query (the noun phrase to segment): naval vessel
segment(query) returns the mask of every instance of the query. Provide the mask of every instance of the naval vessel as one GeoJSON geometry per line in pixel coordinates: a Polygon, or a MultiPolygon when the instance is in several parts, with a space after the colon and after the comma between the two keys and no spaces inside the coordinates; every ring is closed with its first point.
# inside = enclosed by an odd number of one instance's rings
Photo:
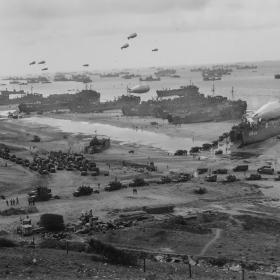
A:
{"type": "Polygon", "coordinates": [[[232,128],[229,135],[232,144],[238,148],[247,145],[263,141],[276,136],[280,135],[280,101],[274,101],[266,104],[259,109],[254,113],[250,115],[244,115],[242,119],[241,123],[233,127],[232,128]]]}

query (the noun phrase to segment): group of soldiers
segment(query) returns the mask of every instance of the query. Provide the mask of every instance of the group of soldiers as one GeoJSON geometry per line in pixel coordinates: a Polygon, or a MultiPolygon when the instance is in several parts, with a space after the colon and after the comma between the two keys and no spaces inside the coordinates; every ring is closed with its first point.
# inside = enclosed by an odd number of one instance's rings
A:
{"type": "Polygon", "coordinates": [[[14,200],[14,198],[9,199],[11,200],[6,199],[6,203],[8,207],[10,206],[14,206],[19,205],[19,200],[17,196],[14,200]]]}

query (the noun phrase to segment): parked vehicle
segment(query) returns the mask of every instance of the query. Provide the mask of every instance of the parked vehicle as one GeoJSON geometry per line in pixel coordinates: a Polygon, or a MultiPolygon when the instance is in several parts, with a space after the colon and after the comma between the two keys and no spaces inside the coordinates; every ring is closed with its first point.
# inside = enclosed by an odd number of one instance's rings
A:
{"type": "Polygon", "coordinates": [[[23,236],[29,236],[33,234],[33,227],[31,221],[31,219],[30,218],[26,218],[22,220],[21,219],[21,224],[17,229],[17,233],[22,235],[23,236]]]}
{"type": "Polygon", "coordinates": [[[200,175],[208,172],[208,168],[197,168],[197,173],[200,175]]]}
{"type": "Polygon", "coordinates": [[[248,165],[238,165],[232,169],[234,170],[232,171],[237,172],[243,172],[248,171],[248,165]]]}
{"type": "Polygon", "coordinates": [[[260,174],[250,174],[250,176],[245,179],[248,180],[253,181],[256,180],[261,180],[262,178],[260,174]]]}
{"type": "Polygon", "coordinates": [[[30,199],[36,201],[46,201],[53,197],[52,196],[51,189],[50,189],[46,187],[38,186],[28,193],[30,199]]]}
{"type": "Polygon", "coordinates": [[[273,168],[270,166],[262,166],[262,167],[257,169],[257,172],[261,174],[273,175],[274,173],[274,168],[273,168]]]}
{"type": "Polygon", "coordinates": [[[213,175],[209,175],[205,177],[205,180],[208,182],[216,182],[217,180],[217,175],[215,174],[213,175]]]}
{"type": "Polygon", "coordinates": [[[237,181],[237,179],[235,175],[228,175],[225,180],[224,182],[229,183],[229,182],[233,182],[237,181]]]}
{"type": "Polygon", "coordinates": [[[227,174],[228,172],[228,170],[226,169],[219,169],[215,170],[211,173],[216,174],[227,174]]]}
{"type": "Polygon", "coordinates": [[[89,186],[84,186],[85,185],[78,187],[78,188],[73,194],[74,197],[85,196],[85,195],[89,195],[93,193],[93,188],[92,188],[89,186]]]}

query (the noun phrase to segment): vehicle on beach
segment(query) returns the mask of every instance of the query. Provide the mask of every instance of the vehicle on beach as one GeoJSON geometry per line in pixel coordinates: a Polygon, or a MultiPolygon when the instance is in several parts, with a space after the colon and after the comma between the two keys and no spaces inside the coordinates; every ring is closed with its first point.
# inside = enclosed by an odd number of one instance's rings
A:
{"type": "Polygon", "coordinates": [[[204,174],[208,172],[208,168],[197,168],[197,171],[198,175],[204,174]]]}
{"type": "Polygon", "coordinates": [[[238,165],[232,169],[234,170],[232,171],[237,172],[244,172],[248,171],[248,165],[238,165]]]}
{"type": "Polygon", "coordinates": [[[270,166],[262,166],[262,167],[257,169],[257,171],[259,174],[263,174],[272,175],[274,174],[274,168],[273,168],[270,166]]]}
{"type": "Polygon", "coordinates": [[[228,169],[222,168],[224,169],[218,169],[213,171],[212,173],[215,174],[227,174],[228,173],[228,169]]]}
{"type": "Polygon", "coordinates": [[[93,188],[92,188],[89,186],[83,186],[85,185],[81,186],[74,192],[73,191],[73,196],[76,197],[90,195],[93,193],[93,188]]]}
{"type": "Polygon", "coordinates": [[[247,178],[246,176],[246,180],[250,181],[261,180],[262,178],[263,177],[259,174],[250,174],[247,178]]]}
{"type": "Polygon", "coordinates": [[[234,175],[231,174],[227,176],[223,182],[225,183],[229,183],[237,181],[237,177],[234,175]]]}
{"type": "Polygon", "coordinates": [[[214,174],[209,174],[211,175],[207,175],[205,178],[205,181],[210,182],[217,182],[217,175],[216,174],[212,175],[214,174]]]}
{"type": "Polygon", "coordinates": [[[29,236],[33,234],[33,227],[31,221],[32,220],[28,217],[24,218],[26,219],[21,220],[21,224],[20,225],[17,229],[17,233],[22,235],[23,236],[29,236]]]}

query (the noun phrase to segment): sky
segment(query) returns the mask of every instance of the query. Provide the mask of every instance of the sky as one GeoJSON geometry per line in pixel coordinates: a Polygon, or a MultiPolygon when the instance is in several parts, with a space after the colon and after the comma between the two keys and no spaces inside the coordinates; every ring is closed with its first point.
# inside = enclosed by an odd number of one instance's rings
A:
{"type": "Polygon", "coordinates": [[[185,65],[247,61],[280,60],[280,0],[274,0],[99,0],[0,0],[0,75],[27,73],[41,73],[40,65],[28,66],[31,61],[46,60],[50,72],[63,71],[75,71],[82,70],[82,64],[90,63],[90,70],[98,70],[118,68],[136,68],[140,67],[185,65]],[[127,36],[135,31],[139,35],[134,39],[128,41],[127,36]],[[128,42],[130,47],[121,51],[119,47],[128,42]],[[152,52],[152,48],[158,48],[159,52],[152,52]]]}

